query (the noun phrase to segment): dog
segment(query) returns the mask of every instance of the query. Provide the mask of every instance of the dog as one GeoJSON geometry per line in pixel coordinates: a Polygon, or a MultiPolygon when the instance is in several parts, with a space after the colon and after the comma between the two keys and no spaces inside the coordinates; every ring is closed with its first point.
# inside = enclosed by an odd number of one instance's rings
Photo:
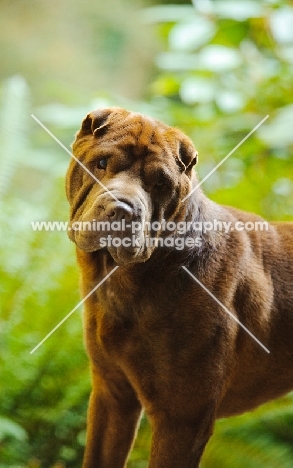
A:
{"type": "Polygon", "coordinates": [[[85,342],[91,365],[92,387],[88,412],[87,440],[83,468],[125,468],[143,408],[150,422],[152,434],[149,468],[198,468],[205,447],[212,434],[215,420],[248,411],[293,389],[293,223],[268,222],[265,230],[236,230],[235,226],[263,222],[262,218],[230,207],[218,205],[207,198],[200,187],[194,167],[197,162],[197,152],[189,138],[182,132],[152,118],[114,107],[91,112],[84,120],[73,144],[73,157],[67,173],[66,190],[70,206],[69,237],[76,245],[84,307],[85,342]],[[212,225],[215,221],[232,229],[205,229],[198,226],[212,225]],[[100,229],[80,229],[81,225],[91,225],[95,222],[100,229]]]}

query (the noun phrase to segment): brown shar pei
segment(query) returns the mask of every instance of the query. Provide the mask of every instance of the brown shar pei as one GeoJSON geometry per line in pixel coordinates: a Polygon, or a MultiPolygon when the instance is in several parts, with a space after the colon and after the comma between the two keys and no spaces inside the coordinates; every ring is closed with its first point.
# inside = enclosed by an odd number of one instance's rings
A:
{"type": "Polygon", "coordinates": [[[152,439],[149,468],[198,468],[204,448],[212,433],[216,418],[231,416],[251,409],[293,389],[293,223],[270,223],[265,231],[210,230],[197,228],[209,222],[235,223],[261,221],[259,217],[228,207],[220,206],[209,200],[199,187],[185,199],[198,182],[193,167],[197,160],[197,153],[191,141],[180,131],[153,119],[117,107],[91,112],[85,119],[73,145],[73,154],[90,172],[72,159],[67,176],[67,194],[71,207],[71,229],[68,236],[76,243],[78,261],[81,272],[83,297],[90,295],[85,302],[84,322],[86,345],[91,364],[93,390],[90,398],[84,468],[125,468],[143,407],[152,427],[152,439]],[[82,222],[99,222],[99,230],[80,228],[82,222]],[[257,338],[263,347],[243,328],[241,324],[257,338]],[[179,231],[181,224],[186,222],[186,229],[179,231]],[[233,314],[240,322],[235,321],[226,311],[233,314]],[[95,181],[90,173],[102,183],[95,181]]]}

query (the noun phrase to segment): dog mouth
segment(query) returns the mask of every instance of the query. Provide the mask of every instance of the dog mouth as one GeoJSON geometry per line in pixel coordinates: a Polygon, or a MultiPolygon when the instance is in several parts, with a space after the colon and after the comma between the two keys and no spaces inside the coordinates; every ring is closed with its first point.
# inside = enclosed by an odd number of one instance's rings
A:
{"type": "Polygon", "coordinates": [[[132,223],[124,219],[110,223],[106,218],[99,218],[99,220],[85,221],[84,217],[81,221],[71,223],[71,227],[69,233],[69,237],[74,241],[78,248],[86,252],[94,252],[100,250],[107,250],[115,262],[119,265],[124,265],[134,263],[145,262],[150,257],[151,253],[147,243],[147,236],[144,230],[142,220],[138,221],[137,220],[132,223]]]}
{"type": "Polygon", "coordinates": [[[151,213],[151,202],[140,194],[129,196],[122,195],[115,192],[116,199],[110,198],[108,193],[103,193],[90,200],[84,208],[83,213],[78,217],[78,221],[72,219],[68,234],[71,240],[75,242],[78,248],[87,252],[94,252],[98,250],[107,250],[113,259],[118,265],[142,262],[146,261],[149,257],[151,253],[146,245],[147,237],[145,231],[145,224],[148,220],[147,213],[151,213]]]}
{"type": "Polygon", "coordinates": [[[139,263],[146,261],[148,259],[144,254],[144,249],[142,244],[140,247],[133,247],[129,248],[121,247],[108,247],[108,251],[115,262],[119,265],[125,265],[139,263]]]}
{"type": "Polygon", "coordinates": [[[145,245],[145,237],[143,231],[138,235],[113,231],[109,231],[101,233],[87,232],[77,231],[79,232],[75,232],[75,237],[74,241],[79,249],[89,252],[94,252],[100,250],[107,250],[115,262],[119,265],[131,264],[145,262],[150,257],[151,253],[145,245]]]}

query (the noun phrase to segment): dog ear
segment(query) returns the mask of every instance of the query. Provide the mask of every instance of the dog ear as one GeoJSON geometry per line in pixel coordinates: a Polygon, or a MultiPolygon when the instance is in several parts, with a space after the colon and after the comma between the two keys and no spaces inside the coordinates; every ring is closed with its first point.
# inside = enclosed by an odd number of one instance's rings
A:
{"type": "Polygon", "coordinates": [[[198,153],[191,142],[187,139],[182,140],[182,138],[179,142],[178,159],[178,163],[180,168],[182,172],[186,172],[187,173],[191,171],[192,167],[196,164],[197,164],[198,158],[198,153]]]}
{"type": "Polygon", "coordinates": [[[113,114],[117,113],[118,108],[107,108],[103,109],[99,109],[88,114],[84,120],[83,120],[81,128],[78,134],[77,133],[77,138],[92,134],[96,136],[104,131],[110,121],[113,114]]]}
{"type": "Polygon", "coordinates": [[[103,109],[95,111],[90,114],[90,116],[92,120],[91,126],[91,130],[94,136],[96,136],[105,130],[108,124],[111,119],[111,116],[115,113],[113,108],[105,108],[107,109],[103,109]]]}

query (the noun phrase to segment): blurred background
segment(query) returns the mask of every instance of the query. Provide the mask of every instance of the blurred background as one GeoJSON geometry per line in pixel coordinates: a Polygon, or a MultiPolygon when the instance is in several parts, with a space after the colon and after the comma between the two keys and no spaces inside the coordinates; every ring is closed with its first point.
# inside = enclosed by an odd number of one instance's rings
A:
{"type": "MultiPolygon", "coordinates": [[[[268,219],[293,220],[293,102],[293,2],[279,0],[243,1],[213,0],[175,1],[138,0],[75,0],[1,0],[0,37],[0,187],[1,265],[0,270],[1,324],[0,357],[1,374],[0,403],[0,468],[80,468],[85,441],[85,419],[90,386],[87,357],[84,352],[80,309],[72,316],[31,356],[30,351],[80,300],[74,248],[64,232],[32,232],[31,220],[68,220],[68,207],[64,191],[64,177],[70,156],[30,117],[33,112],[68,148],[83,118],[91,109],[113,105],[144,113],[179,127],[190,136],[199,152],[198,172],[201,179],[225,156],[269,113],[269,119],[202,185],[206,193],[214,201],[257,213],[268,219]]],[[[289,394],[250,413],[218,422],[202,461],[202,468],[293,468],[293,395],[289,394]]],[[[128,464],[128,468],[146,468],[151,434],[145,417],[128,464]]]]}

